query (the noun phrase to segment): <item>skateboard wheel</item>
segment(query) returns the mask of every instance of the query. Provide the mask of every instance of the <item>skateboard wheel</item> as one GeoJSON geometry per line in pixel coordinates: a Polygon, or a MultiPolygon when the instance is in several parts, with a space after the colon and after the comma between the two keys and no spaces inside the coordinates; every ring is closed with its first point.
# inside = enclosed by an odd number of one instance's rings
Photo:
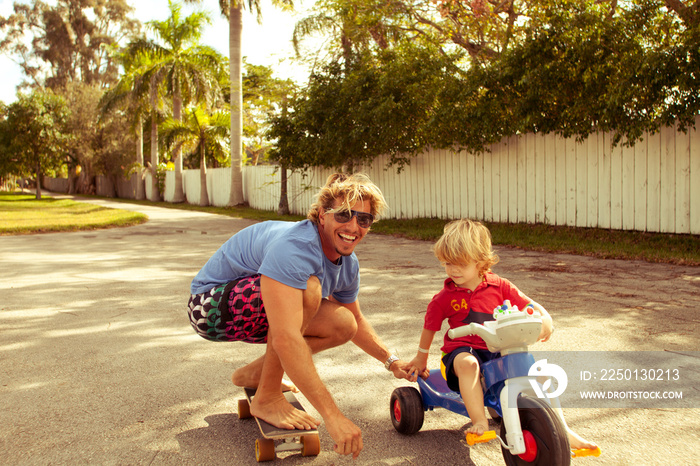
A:
{"type": "Polygon", "coordinates": [[[302,449],[301,452],[302,456],[317,456],[320,452],[320,439],[318,433],[313,435],[305,435],[301,436],[300,441],[302,445],[302,449]]]}
{"type": "Polygon", "coordinates": [[[274,460],[276,456],[274,440],[268,439],[257,439],[255,444],[256,450],[256,460],[259,462],[270,461],[274,460]]]}
{"type": "Polygon", "coordinates": [[[246,419],[252,417],[251,413],[250,412],[250,405],[247,399],[239,399],[238,402],[238,415],[239,419],[246,419]]]}

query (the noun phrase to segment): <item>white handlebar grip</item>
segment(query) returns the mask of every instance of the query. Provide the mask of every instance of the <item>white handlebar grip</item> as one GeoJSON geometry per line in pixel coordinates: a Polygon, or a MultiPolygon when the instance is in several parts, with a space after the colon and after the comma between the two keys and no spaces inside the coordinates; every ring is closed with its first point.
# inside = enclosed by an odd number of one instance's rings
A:
{"type": "Polygon", "coordinates": [[[453,339],[469,335],[475,334],[474,323],[467,325],[448,330],[448,336],[453,339]]]}

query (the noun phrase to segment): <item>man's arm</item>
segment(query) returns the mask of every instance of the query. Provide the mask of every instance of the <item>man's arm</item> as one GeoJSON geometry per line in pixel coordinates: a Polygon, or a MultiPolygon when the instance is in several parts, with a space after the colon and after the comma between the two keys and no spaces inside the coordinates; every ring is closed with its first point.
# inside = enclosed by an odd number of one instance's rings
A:
{"type": "Polygon", "coordinates": [[[288,376],[317,410],[326,422],[326,427],[336,444],[335,449],[340,454],[352,454],[356,458],[362,448],[361,430],[341,413],[316,371],[310,350],[303,336],[303,329],[310,319],[315,314],[315,310],[304,309],[304,299],[303,290],[290,287],[263,275],[261,279],[261,294],[269,323],[268,340],[288,376]]]}
{"type": "MultiPolygon", "coordinates": [[[[359,301],[357,299],[354,303],[341,304],[350,310],[355,317],[357,325],[357,331],[355,336],[351,341],[368,354],[383,363],[389,358],[392,354],[376,333],[370,322],[365,318],[360,309],[359,301]]],[[[401,360],[391,363],[390,369],[396,378],[404,378],[408,379],[410,377],[408,373],[409,364],[401,360]]]]}

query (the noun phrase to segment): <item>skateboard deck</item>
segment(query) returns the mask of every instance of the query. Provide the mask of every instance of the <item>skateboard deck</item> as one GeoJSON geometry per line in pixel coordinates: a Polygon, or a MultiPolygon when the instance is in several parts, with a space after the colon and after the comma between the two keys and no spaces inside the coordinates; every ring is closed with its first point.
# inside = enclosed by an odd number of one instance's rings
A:
{"type": "MultiPolygon", "coordinates": [[[[256,420],[258,427],[263,438],[256,440],[256,458],[258,462],[273,460],[278,452],[299,450],[303,456],[317,456],[320,452],[320,441],[317,429],[308,430],[298,429],[282,429],[274,426],[259,418],[252,416],[250,412],[250,404],[257,390],[253,388],[244,388],[246,398],[238,400],[238,413],[240,420],[252,417],[256,420]],[[284,441],[278,445],[274,442],[280,440],[284,441]]],[[[284,395],[288,402],[298,409],[304,411],[305,410],[292,391],[285,391],[284,395]]]]}

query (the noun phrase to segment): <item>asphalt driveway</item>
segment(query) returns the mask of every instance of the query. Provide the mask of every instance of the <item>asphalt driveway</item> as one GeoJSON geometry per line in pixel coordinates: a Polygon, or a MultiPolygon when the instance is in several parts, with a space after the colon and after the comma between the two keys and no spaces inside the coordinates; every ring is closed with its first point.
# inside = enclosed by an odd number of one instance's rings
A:
{"type": "MultiPolygon", "coordinates": [[[[0,464],[255,464],[254,443],[259,431],[252,420],[238,420],[236,400],[244,394],[229,381],[233,369],[263,354],[264,347],[239,343],[210,343],[195,335],[188,323],[186,308],[190,280],[225,239],[252,221],[208,214],[94,200],[85,201],[144,212],[151,219],[143,225],[97,231],[0,237],[0,464]]],[[[532,349],[619,351],[662,351],[685,353],[700,351],[700,268],[538,253],[497,247],[502,262],[494,268],[544,305],[554,317],[556,331],[551,340],[532,349]]],[[[381,365],[350,344],[315,356],[317,368],[342,410],[362,429],[365,447],[357,461],[334,454],[329,434],[321,426],[321,454],[313,459],[291,454],[276,460],[279,465],[327,465],[504,464],[497,443],[467,447],[462,433],[469,420],[441,409],[427,413],[421,432],[408,438],[395,433],[389,418],[389,398],[393,389],[410,383],[392,378],[381,365]]],[[[441,287],[444,273],[432,255],[429,243],[369,234],[357,250],[362,272],[361,304],[364,312],[387,344],[409,359],[415,354],[426,303],[441,287]]],[[[567,408],[567,420],[574,429],[602,446],[603,456],[573,460],[573,464],[698,464],[700,405],[687,408],[567,408]]],[[[431,366],[438,365],[438,342],[431,350],[431,366]]]]}

